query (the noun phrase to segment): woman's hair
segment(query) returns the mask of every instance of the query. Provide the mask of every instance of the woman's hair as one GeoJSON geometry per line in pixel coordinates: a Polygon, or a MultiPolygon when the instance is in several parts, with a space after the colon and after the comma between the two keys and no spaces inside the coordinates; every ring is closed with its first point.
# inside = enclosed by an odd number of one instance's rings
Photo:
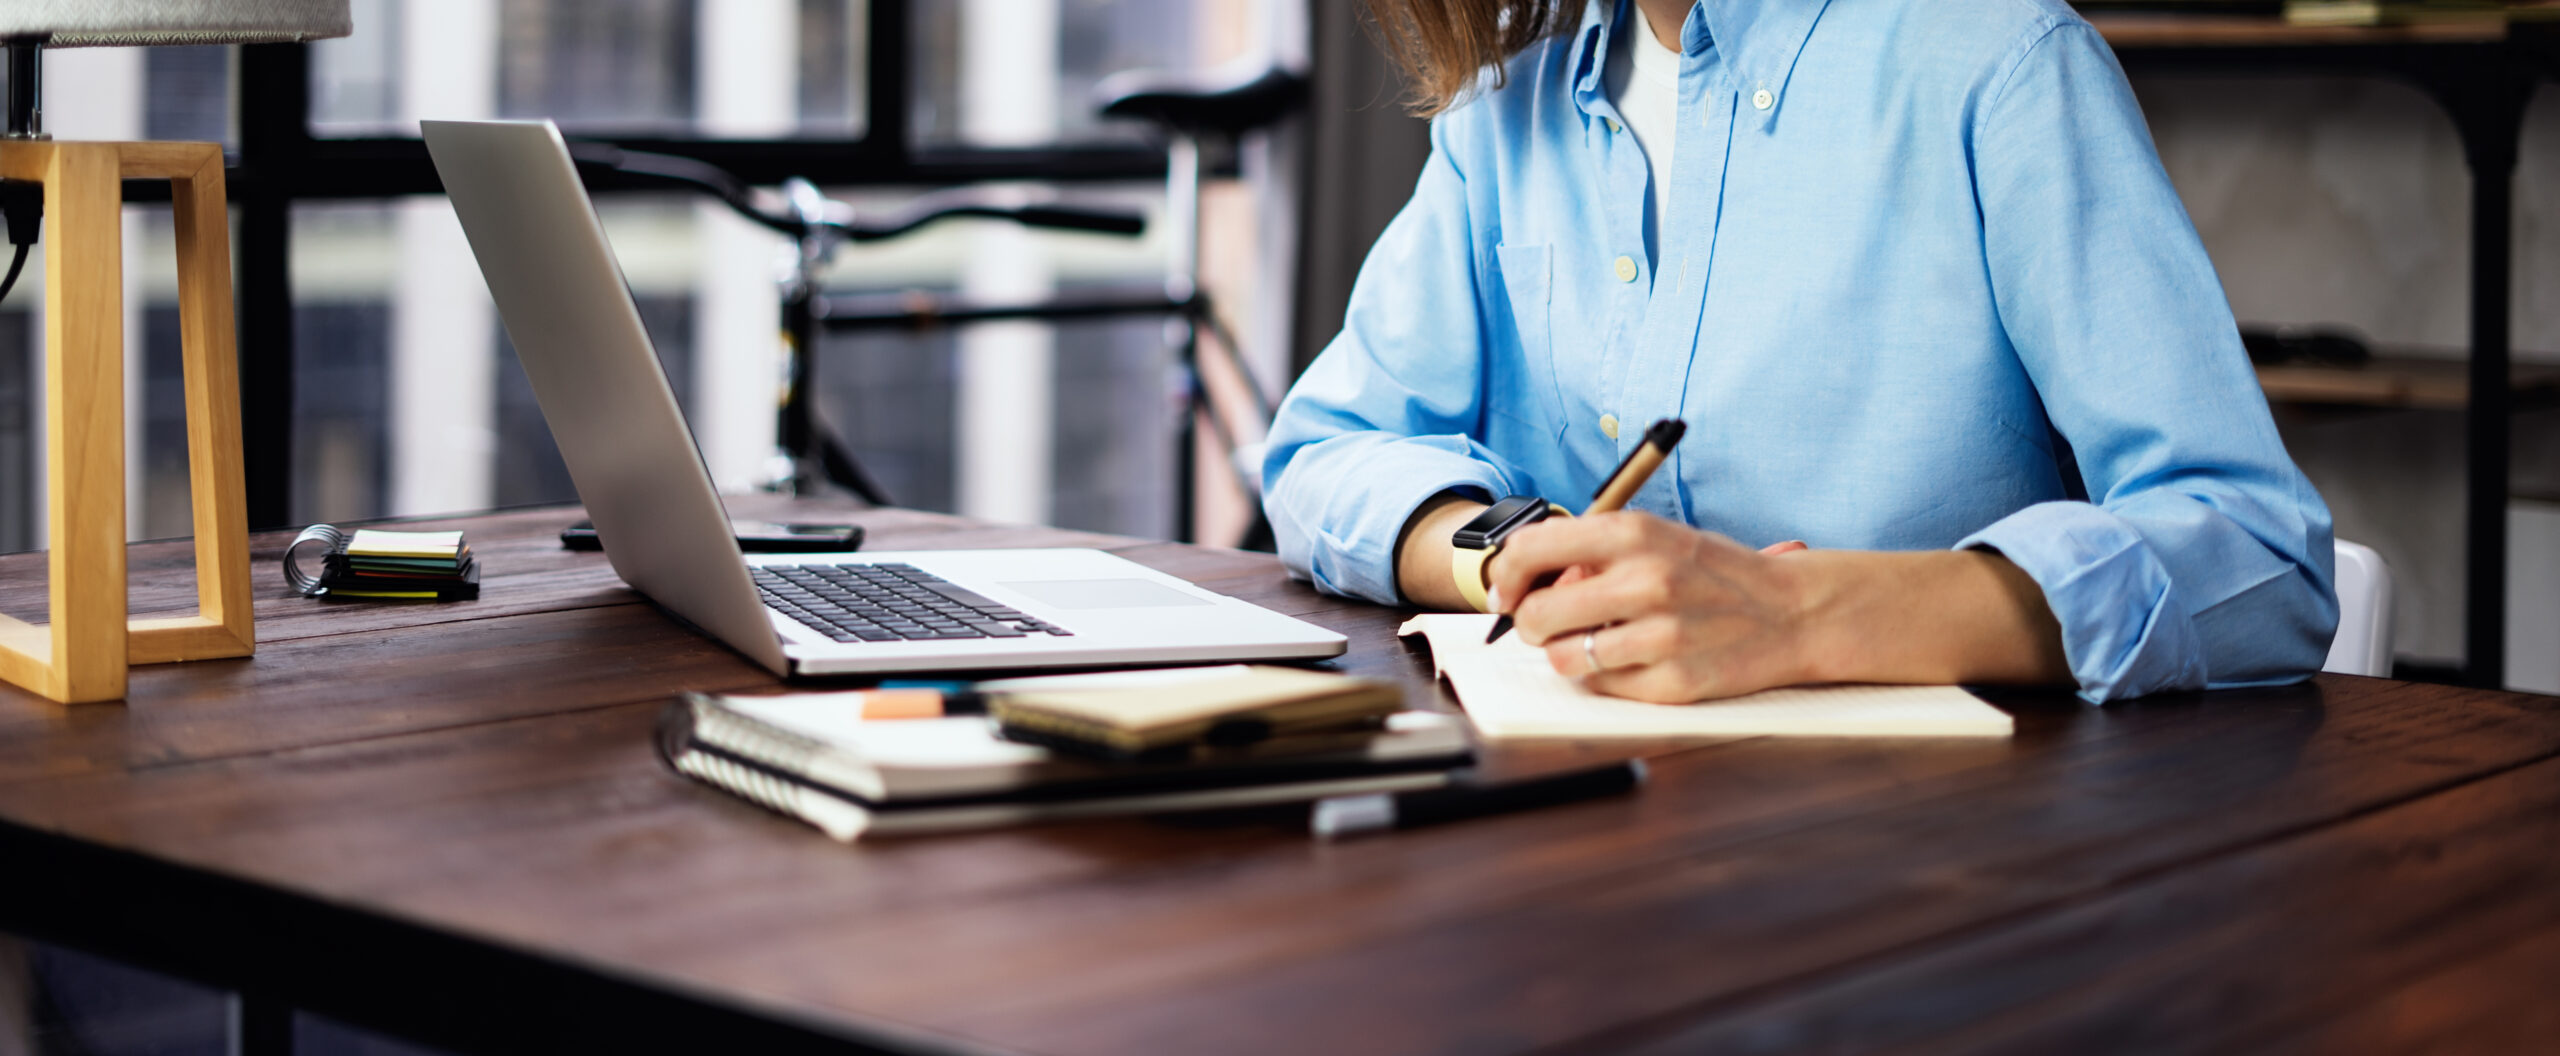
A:
{"type": "Polygon", "coordinates": [[[1366,0],[1383,46],[1408,78],[1410,110],[1419,116],[1434,116],[1455,104],[1477,83],[1483,71],[1491,67],[1496,89],[1502,85],[1503,64],[1541,39],[1567,29],[1564,0],[1366,0]]]}

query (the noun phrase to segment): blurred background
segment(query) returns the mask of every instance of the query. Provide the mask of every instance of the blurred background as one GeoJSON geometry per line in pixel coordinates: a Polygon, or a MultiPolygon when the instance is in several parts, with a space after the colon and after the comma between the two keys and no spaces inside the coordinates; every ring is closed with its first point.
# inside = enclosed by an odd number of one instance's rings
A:
{"type": "MultiPolygon", "coordinates": [[[[999,221],[956,221],[842,254],[825,278],[831,292],[922,290],[1016,297],[1159,280],[1165,270],[1163,154],[1144,125],[1098,119],[1093,88],[1107,73],[1136,68],[1200,70],[1269,53],[1276,34],[1291,36],[1303,67],[1304,37],[1251,0],[1126,4],[1086,0],[959,0],[912,4],[905,40],[875,42],[865,0],[354,0],[355,36],[309,45],[307,126],[318,164],[391,139],[414,140],[419,118],[553,117],[572,138],[756,143],[759,168],[857,179],[825,190],[863,206],[890,208],[940,183],[932,169],[1023,184],[1026,195],[1063,189],[1076,201],[1129,207],[1152,220],[1149,238],[1031,232],[999,221]],[[874,107],[874,59],[895,57],[906,149],[855,156],[874,107]]],[[[368,177],[385,190],[433,182],[423,152],[367,151],[367,164],[296,197],[290,208],[290,473],[277,525],[455,511],[574,499],[449,205],[438,195],[363,194],[368,177]]],[[[1164,320],[1137,318],[835,337],[823,348],[821,408],[901,505],[1160,537],[1168,533],[1175,387],[1164,320]]],[[[777,282],[791,258],[789,243],[696,194],[667,190],[599,194],[600,211],[674,387],[723,489],[756,487],[774,447],[773,406],[781,376],[777,282]]],[[[67,138],[213,140],[240,151],[243,48],[56,50],[45,67],[48,126],[67,138]]],[[[159,538],[189,532],[171,228],[165,204],[127,208],[134,457],[132,535],[159,538]]],[[[41,547],[38,351],[41,275],[33,270],[0,320],[0,549],[41,547]]],[[[1203,202],[1222,313],[1247,329],[1268,312],[1253,281],[1255,186],[1215,180],[1203,202]]],[[[1266,338],[1275,387],[1289,353],[1266,338]]]]}

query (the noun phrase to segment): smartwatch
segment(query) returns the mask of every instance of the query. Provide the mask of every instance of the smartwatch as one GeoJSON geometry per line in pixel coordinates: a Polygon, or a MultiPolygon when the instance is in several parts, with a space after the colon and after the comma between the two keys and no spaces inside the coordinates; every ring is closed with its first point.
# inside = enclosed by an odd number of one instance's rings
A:
{"type": "Polygon", "coordinates": [[[1507,536],[1525,526],[1556,515],[1570,516],[1569,512],[1536,496],[1512,496],[1493,504],[1452,534],[1452,576],[1459,593],[1478,612],[1488,611],[1485,567],[1507,536]]]}

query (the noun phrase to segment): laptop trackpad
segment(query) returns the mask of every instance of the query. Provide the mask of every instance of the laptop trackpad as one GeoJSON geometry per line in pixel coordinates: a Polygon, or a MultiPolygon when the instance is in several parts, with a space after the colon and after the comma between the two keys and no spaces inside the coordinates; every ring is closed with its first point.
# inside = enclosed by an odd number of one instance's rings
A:
{"type": "Polygon", "coordinates": [[[1148,580],[1135,578],[1005,582],[1002,586],[1031,596],[1046,604],[1063,609],[1106,609],[1212,605],[1208,601],[1148,580]]]}

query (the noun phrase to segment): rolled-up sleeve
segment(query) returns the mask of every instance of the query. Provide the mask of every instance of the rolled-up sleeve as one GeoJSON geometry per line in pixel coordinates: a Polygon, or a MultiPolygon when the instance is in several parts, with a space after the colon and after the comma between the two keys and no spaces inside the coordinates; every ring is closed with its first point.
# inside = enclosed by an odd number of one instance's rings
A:
{"type": "Polygon", "coordinates": [[[2094,30],[2073,19],[2028,42],[1976,121],[1976,176],[1987,258],[2003,325],[2056,430],[2073,447],[2091,502],[2038,503],[1999,520],[1957,544],[1996,550],[2035,578],[2054,612],[2082,696],[2094,703],[2160,691],[2294,682],[2317,671],[2335,627],[2329,510],[2283,449],[2210,261],[2161,166],[2123,74],[2094,30]]]}
{"type": "Polygon", "coordinates": [[[1326,591],[1392,604],[1401,602],[1393,567],[1397,537],[1410,515],[1433,496],[1453,490],[1495,497],[1511,492],[1518,475],[1481,444],[1484,321],[1477,292],[1479,241],[1470,227],[1464,177],[1452,156],[1445,119],[1433,124],[1433,148],[1412,198],[1379,238],[1355,281],[1342,331],[1296,382],[1276,417],[1264,466],[1265,504],[1285,566],[1326,591]]]}

